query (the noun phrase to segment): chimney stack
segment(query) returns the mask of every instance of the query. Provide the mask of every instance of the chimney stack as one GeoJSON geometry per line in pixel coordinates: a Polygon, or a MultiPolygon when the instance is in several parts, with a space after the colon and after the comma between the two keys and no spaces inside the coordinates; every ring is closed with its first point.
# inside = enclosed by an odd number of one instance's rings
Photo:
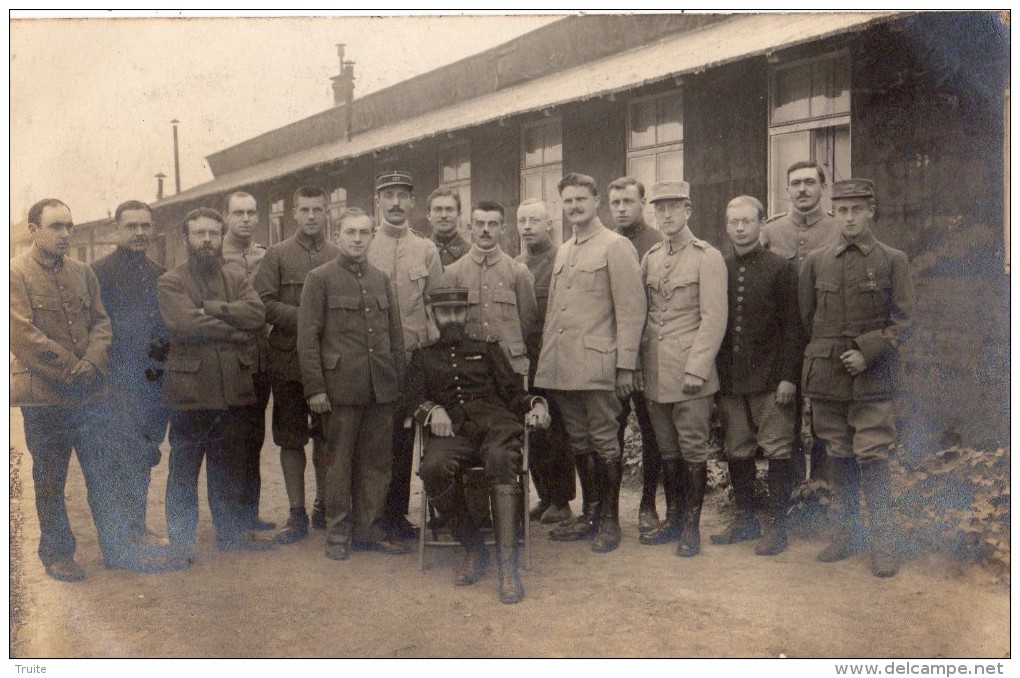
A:
{"type": "Polygon", "coordinates": [[[164,199],[164,180],[167,176],[161,172],[154,175],[157,179],[157,201],[164,199]]]}
{"type": "Polygon", "coordinates": [[[345,55],[345,44],[339,42],[336,46],[340,65],[340,74],[331,78],[334,98],[334,106],[344,106],[343,119],[344,137],[347,142],[351,137],[353,95],[354,89],[354,61],[344,59],[345,55]]]}

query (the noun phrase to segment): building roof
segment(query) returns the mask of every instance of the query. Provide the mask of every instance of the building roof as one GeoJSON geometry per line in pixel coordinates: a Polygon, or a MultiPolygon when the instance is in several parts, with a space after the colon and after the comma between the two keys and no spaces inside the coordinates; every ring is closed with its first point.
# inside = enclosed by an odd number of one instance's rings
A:
{"type": "Polygon", "coordinates": [[[571,102],[609,95],[669,78],[702,71],[728,63],[848,32],[862,30],[875,23],[902,16],[902,12],[857,12],[853,13],[765,14],[741,14],[687,33],[683,32],[631,50],[583,64],[358,134],[349,141],[335,141],[239,169],[165,199],[157,204],[167,205],[270,180],[321,164],[357,157],[371,152],[516,115],[541,110],[571,102]]]}

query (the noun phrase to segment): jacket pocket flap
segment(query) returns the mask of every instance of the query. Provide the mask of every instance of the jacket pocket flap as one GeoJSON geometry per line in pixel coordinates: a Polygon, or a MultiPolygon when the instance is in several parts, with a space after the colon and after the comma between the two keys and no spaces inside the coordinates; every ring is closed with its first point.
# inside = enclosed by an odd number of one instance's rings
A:
{"type": "Polygon", "coordinates": [[[380,309],[385,310],[389,308],[389,301],[387,295],[378,295],[376,298],[378,305],[380,309]]]}
{"type": "Polygon", "coordinates": [[[333,309],[340,308],[351,310],[357,310],[361,308],[362,304],[361,299],[358,297],[346,295],[331,295],[329,298],[329,308],[333,309]]]}
{"type": "Polygon", "coordinates": [[[609,337],[586,335],[582,338],[584,347],[608,354],[616,350],[616,344],[615,340],[609,337]]]}
{"type": "Polygon", "coordinates": [[[500,303],[517,304],[517,299],[515,293],[511,290],[495,290],[492,295],[495,302],[500,303]]]}
{"type": "Polygon", "coordinates": [[[165,369],[172,371],[183,372],[196,372],[200,369],[201,363],[201,357],[196,355],[170,355],[165,365],[165,369]]]}
{"type": "Polygon", "coordinates": [[[428,277],[428,271],[427,267],[423,266],[417,266],[409,269],[408,271],[408,275],[411,280],[416,280],[428,277]]]}
{"type": "Polygon", "coordinates": [[[468,290],[468,304],[476,304],[480,303],[480,299],[479,290],[470,288],[468,290]]]}
{"type": "Polygon", "coordinates": [[[672,278],[665,283],[664,287],[667,289],[676,289],[689,286],[701,282],[697,271],[692,274],[689,274],[672,278]]]}
{"type": "Polygon", "coordinates": [[[827,343],[812,342],[808,344],[805,350],[805,358],[827,358],[831,356],[834,350],[834,346],[827,343]]]}
{"type": "Polygon", "coordinates": [[[339,361],[339,354],[324,354],[322,357],[322,364],[324,369],[331,370],[335,369],[339,361]]]}
{"type": "Polygon", "coordinates": [[[526,355],[526,345],[522,342],[510,342],[508,345],[509,352],[511,356],[516,357],[526,355]]]}
{"type": "Polygon", "coordinates": [[[607,260],[604,255],[599,257],[584,261],[578,263],[578,267],[581,271],[590,272],[594,272],[607,267],[607,260]]]}
{"type": "Polygon", "coordinates": [[[820,280],[815,281],[815,289],[824,291],[829,292],[838,292],[841,287],[837,284],[828,282],[820,280]]]}
{"type": "Polygon", "coordinates": [[[59,310],[61,306],[59,298],[45,295],[33,294],[29,293],[29,297],[32,309],[45,310],[59,310]]]}

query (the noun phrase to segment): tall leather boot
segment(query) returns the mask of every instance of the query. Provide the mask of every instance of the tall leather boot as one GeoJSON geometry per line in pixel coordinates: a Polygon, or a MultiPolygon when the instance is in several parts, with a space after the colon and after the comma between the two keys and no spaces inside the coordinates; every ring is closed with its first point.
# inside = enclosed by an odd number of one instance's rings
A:
{"type": "Polygon", "coordinates": [[[898,572],[895,536],[891,513],[891,498],[889,469],[887,461],[881,460],[860,465],[860,474],[868,509],[870,524],[869,530],[872,573],[877,577],[892,577],[898,572]]]}
{"type": "Polygon", "coordinates": [[[619,496],[622,479],[622,459],[618,458],[608,461],[600,458],[596,462],[599,467],[599,477],[601,481],[600,492],[601,500],[598,533],[592,546],[592,551],[598,553],[605,553],[614,550],[618,547],[621,537],[619,521],[619,496]]]}
{"type": "Polygon", "coordinates": [[[464,493],[462,484],[458,478],[453,478],[448,489],[429,499],[449,527],[452,535],[465,547],[465,556],[455,575],[454,584],[458,586],[466,586],[476,583],[483,575],[489,564],[489,554],[484,545],[484,541],[475,519],[468,506],[464,493]]]}
{"type": "Polygon", "coordinates": [[[657,450],[645,437],[647,433],[642,428],[642,478],[643,482],[642,493],[639,506],[638,523],[640,533],[645,534],[657,530],[660,525],[659,517],[656,508],[656,497],[659,478],[661,474],[662,461],[657,450]]]}
{"type": "Polygon", "coordinates": [[[859,507],[859,475],[856,458],[829,457],[833,486],[833,492],[838,524],[831,541],[817,556],[819,562],[836,562],[847,558],[863,550],[865,546],[862,529],[859,507]]]}
{"type": "Polygon", "coordinates": [[[492,489],[492,502],[496,556],[498,571],[500,601],[505,604],[518,603],[524,596],[524,589],[518,572],[519,556],[516,540],[517,510],[520,504],[520,488],[516,485],[495,485],[492,489]]]}
{"type": "Polygon", "coordinates": [[[763,556],[777,555],[786,549],[788,544],[786,529],[786,513],[792,489],[793,475],[792,461],[788,459],[771,459],[768,463],[769,511],[770,515],[765,530],[764,537],[755,547],[755,554],[763,556]]]}
{"type": "Polygon", "coordinates": [[[710,536],[710,540],[713,544],[724,545],[737,543],[743,541],[757,539],[761,536],[760,525],[753,510],[754,487],[756,476],[756,466],[754,458],[729,461],[728,465],[737,508],[737,514],[723,532],[710,536]]]}
{"type": "Polygon", "coordinates": [[[707,481],[707,464],[703,462],[689,462],[683,461],[683,477],[685,508],[682,526],[682,532],[677,549],[677,555],[681,557],[692,557],[700,554],[700,518],[707,481]]]}
{"type": "Polygon", "coordinates": [[[653,531],[639,535],[639,543],[647,545],[659,545],[680,539],[683,508],[682,479],[683,459],[663,459],[661,464],[662,480],[665,492],[666,508],[666,519],[653,531]]]}
{"type": "Polygon", "coordinates": [[[570,521],[562,523],[549,532],[550,539],[557,541],[579,541],[596,535],[600,500],[599,488],[596,478],[596,464],[594,452],[581,455],[574,455],[574,461],[582,491],[582,513],[570,521]]]}

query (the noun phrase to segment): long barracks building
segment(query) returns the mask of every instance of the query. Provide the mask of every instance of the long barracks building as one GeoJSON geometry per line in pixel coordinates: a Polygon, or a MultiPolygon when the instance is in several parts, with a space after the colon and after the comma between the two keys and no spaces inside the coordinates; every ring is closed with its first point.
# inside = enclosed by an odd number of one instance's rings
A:
{"type": "MultiPolygon", "coordinates": [[[[1009,432],[1009,323],[1006,123],[1009,97],[1009,15],[992,12],[589,16],[565,18],[495,48],[377,92],[328,110],[209,155],[214,179],[153,204],[162,237],[156,255],[171,267],[186,255],[179,224],[185,212],[202,205],[221,209],[225,195],[243,189],[258,198],[261,242],[271,244],[289,236],[291,195],[298,186],[313,185],[327,189],[333,218],[345,205],[373,209],[373,180],[378,172],[402,168],[414,174],[418,199],[413,225],[426,233],[424,197],[438,185],[457,189],[466,205],[483,198],[503,202],[510,216],[523,199],[544,198],[560,216],[556,184],[564,173],[577,171],[593,175],[602,187],[618,176],[632,174],[648,185],[662,179],[682,179],[691,183],[694,233],[723,247],[725,204],[737,194],[761,197],[771,214],[786,211],[785,170],[794,160],[813,159],[827,167],[830,181],[855,176],[874,179],[878,206],[877,236],[911,256],[918,299],[918,326],[905,350],[902,407],[905,442],[918,452],[939,445],[1006,446],[1009,432]]],[[[81,232],[77,253],[91,260],[110,247],[104,222],[81,232]]],[[[516,252],[518,240],[511,226],[504,248],[516,252]]]]}

